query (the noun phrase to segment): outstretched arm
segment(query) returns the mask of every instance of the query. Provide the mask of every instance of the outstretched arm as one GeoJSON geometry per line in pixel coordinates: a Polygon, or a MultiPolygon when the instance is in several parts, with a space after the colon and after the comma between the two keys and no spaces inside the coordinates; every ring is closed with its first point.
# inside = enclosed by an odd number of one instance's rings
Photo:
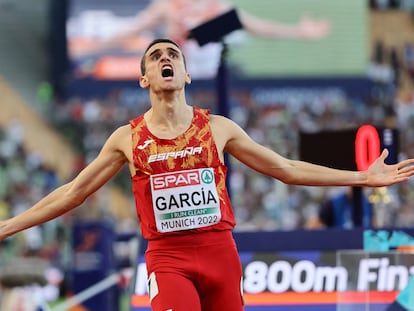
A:
{"type": "Polygon", "coordinates": [[[336,186],[359,186],[378,187],[387,186],[406,181],[414,174],[414,159],[410,159],[391,165],[386,165],[385,160],[389,154],[388,150],[384,149],[380,156],[376,159],[366,171],[351,171],[334,169],[312,164],[307,162],[289,160],[293,165],[294,169],[297,170],[300,179],[297,184],[309,185],[336,186]]]}
{"type": "Polygon", "coordinates": [[[248,166],[259,172],[277,179],[288,184],[312,186],[364,186],[375,187],[386,186],[405,181],[414,174],[414,159],[409,159],[393,165],[388,165],[384,162],[389,153],[386,149],[367,170],[362,172],[336,169],[297,160],[288,159],[269,149],[255,142],[237,125],[232,121],[224,117],[214,116],[212,123],[213,132],[218,133],[215,136],[219,146],[222,146],[224,152],[227,152],[248,166]]]}
{"type": "Polygon", "coordinates": [[[291,39],[314,40],[322,39],[329,35],[331,29],[331,25],[329,21],[321,19],[318,20],[305,16],[300,19],[298,23],[292,24],[288,24],[260,18],[240,10],[239,12],[239,16],[244,29],[248,32],[259,37],[275,39],[291,39]]]}
{"type": "Polygon", "coordinates": [[[119,129],[110,137],[95,160],[89,165],[72,181],[58,188],[45,197],[29,209],[22,213],[10,219],[0,222],[0,240],[33,226],[38,225],[60,216],[77,207],[89,196],[102,186],[113,176],[117,173],[126,162],[126,158],[124,154],[118,147],[118,143],[121,139],[119,129]]]}

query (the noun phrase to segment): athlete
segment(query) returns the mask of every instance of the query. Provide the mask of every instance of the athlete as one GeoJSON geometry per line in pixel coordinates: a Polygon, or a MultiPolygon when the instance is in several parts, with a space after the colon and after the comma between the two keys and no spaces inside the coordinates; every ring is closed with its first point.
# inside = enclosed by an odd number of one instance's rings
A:
{"type": "Polygon", "coordinates": [[[140,86],[148,90],[152,106],[147,112],[115,130],[105,143],[97,158],[70,182],[58,188],[29,209],[13,218],[0,222],[0,240],[18,232],[60,216],[78,206],[112,177],[127,163],[131,173],[137,211],[143,236],[148,240],[146,259],[149,278],[149,293],[152,309],[156,311],[174,310],[211,311],[243,311],[243,299],[241,288],[242,272],[236,246],[231,233],[235,225],[234,215],[226,189],[226,168],[224,164],[224,153],[228,153],[255,170],[289,184],[320,186],[386,186],[405,181],[414,174],[414,159],[409,159],[393,165],[383,163],[389,152],[385,150],[366,171],[359,172],[334,169],[286,158],[254,142],[241,128],[228,118],[211,114],[206,110],[188,105],[185,96],[185,86],[192,81],[186,69],[184,56],[176,43],[167,39],[159,39],[152,42],[146,50],[141,65],[140,86]]]}

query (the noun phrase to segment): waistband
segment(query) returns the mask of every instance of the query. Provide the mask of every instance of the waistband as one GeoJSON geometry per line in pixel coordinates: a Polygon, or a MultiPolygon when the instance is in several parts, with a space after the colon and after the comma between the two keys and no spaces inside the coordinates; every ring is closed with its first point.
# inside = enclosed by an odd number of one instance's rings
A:
{"type": "Polygon", "coordinates": [[[180,235],[175,235],[165,236],[159,239],[149,240],[147,250],[160,249],[168,249],[180,247],[195,247],[206,246],[216,244],[235,244],[231,230],[224,230],[222,231],[192,232],[192,233],[180,235]]]}

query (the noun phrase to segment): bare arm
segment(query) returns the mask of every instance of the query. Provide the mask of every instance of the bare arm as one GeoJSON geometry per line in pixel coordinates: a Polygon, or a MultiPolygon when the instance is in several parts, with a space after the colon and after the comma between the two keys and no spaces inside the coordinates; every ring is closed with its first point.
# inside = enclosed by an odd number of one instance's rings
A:
{"type": "Polygon", "coordinates": [[[305,39],[310,40],[321,39],[327,36],[331,30],[331,26],[329,22],[325,20],[317,20],[306,17],[302,17],[298,23],[294,24],[289,24],[278,22],[271,20],[266,20],[252,15],[244,11],[239,11],[239,17],[244,28],[247,32],[260,37],[276,39],[280,38],[283,39],[305,39]]]}
{"type": "Polygon", "coordinates": [[[388,165],[383,162],[388,155],[388,151],[384,150],[379,158],[370,166],[368,170],[362,172],[336,169],[309,163],[302,161],[288,159],[269,149],[255,142],[237,125],[232,121],[223,117],[215,116],[212,120],[212,124],[213,132],[220,148],[225,152],[229,153],[243,163],[255,170],[266,175],[273,177],[283,182],[288,184],[312,186],[368,186],[373,187],[386,186],[405,181],[414,174],[414,159],[406,160],[394,165],[388,165]]]}
{"type": "Polygon", "coordinates": [[[72,181],[58,188],[45,197],[29,209],[22,213],[14,217],[0,223],[0,240],[5,238],[30,227],[41,224],[64,214],[80,205],[86,198],[97,190],[102,186],[113,176],[118,172],[127,161],[126,157],[119,147],[121,142],[125,142],[125,132],[126,128],[120,128],[112,134],[103,147],[97,158],[90,164],[72,181]]]}

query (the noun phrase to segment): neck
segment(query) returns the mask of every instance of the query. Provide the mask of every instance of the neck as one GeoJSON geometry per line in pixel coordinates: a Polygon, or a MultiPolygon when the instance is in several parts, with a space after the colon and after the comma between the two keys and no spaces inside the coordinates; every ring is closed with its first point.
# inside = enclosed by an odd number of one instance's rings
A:
{"type": "Polygon", "coordinates": [[[148,127],[153,134],[161,138],[174,138],[185,131],[191,124],[193,116],[193,108],[187,104],[184,97],[158,97],[154,100],[151,100],[152,107],[145,115],[145,119],[148,127]]]}
{"type": "Polygon", "coordinates": [[[150,89],[149,95],[150,95],[151,106],[157,110],[169,109],[170,110],[178,109],[182,106],[186,106],[186,100],[185,93],[183,89],[179,90],[165,90],[155,91],[150,89]]]}

